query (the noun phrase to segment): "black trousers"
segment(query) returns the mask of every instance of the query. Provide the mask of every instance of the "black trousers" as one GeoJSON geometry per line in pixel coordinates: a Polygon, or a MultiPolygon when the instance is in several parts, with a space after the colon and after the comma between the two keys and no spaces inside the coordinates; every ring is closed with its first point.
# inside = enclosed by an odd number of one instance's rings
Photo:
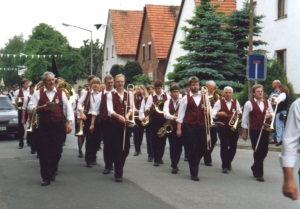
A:
{"type": "Polygon", "coordinates": [[[143,138],[144,131],[145,127],[142,126],[141,123],[136,121],[137,126],[134,128],[133,137],[134,144],[135,148],[135,152],[141,152],[141,146],[143,138]]]}
{"type": "Polygon", "coordinates": [[[151,125],[152,135],[153,138],[152,143],[153,152],[154,162],[157,163],[161,160],[162,160],[164,153],[165,149],[166,141],[167,136],[165,134],[165,136],[160,138],[157,134],[158,130],[162,127],[164,123],[154,121],[149,125],[151,125]]]}
{"type": "Polygon", "coordinates": [[[212,153],[214,148],[217,141],[217,128],[219,127],[212,127],[211,129],[210,127],[211,142],[211,146],[209,150],[206,149],[205,153],[204,154],[204,161],[207,165],[207,163],[212,163],[211,153],[212,153]]]}
{"type": "Polygon", "coordinates": [[[231,167],[231,164],[233,160],[236,153],[237,146],[237,142],[239,137],[239,135],[238,131],[234,132],[229,129],[231,128],[225,127],[218,127],[218,131],[219,135],[221,148],[220,151],[222,163],[222,168],[227,168],[231,167]]]}
{"type": "Polygon", "coordinates": [[[18,109],[18,121],[19,137],[19,144],[23,146],[24,144],[24,138],[23,140],[25,132],[24,125],[22,123],[22,109],[18,109]]]}
{"type": "Polygon", "coordinates": [[[87,118],[84,122],[84,133],[86,137],[86,141],[85,145],[86,151],[85,156],[85,160],[87,164],[91,163],[95,161],[96,161],[97,155],[96,157],[97,152],[97,148],[98,142],[97,140],[101,140],[99,139],[100,133],[100,129],[98,120],[95,120],[94,129],[93,133],[90,133],[89,129],[91,122],[92,115],[88,113],[87,118]]]}
{"type": "Polygon", "coordinates": [[[169,140],[170,148],[169,147],[170,152],[171,166],[173,168],[177,168],[180,158],[182,152],[183,142],[181,138],[177,137],[176,132],[177,131],[174,127],[174,130],[169,134],[167,136],[169,140]]]}
{"type": "Polygon", "coordinates": [[[112,141],[110,135],[110,119],[108,118],[106,119],[101,119],[100,124],[100,129],[102,133],[104,146],[103,149],[103,156],[105,164],[105,168],[110,170],[112,168],[113,160],[113,154],[112,141]]]}
{"type": "Polygon", "coordinates": [[[130,138],[129,140],[132,131],[130,128],[126,127],[126,131],[124,131],[124,124],[122,124],[116,121],[112,121],[110,124],[111,147],[112,149],[112,162],[114,163],[115,177],[115,178],[119,178],[123,177],[123,168],[125,164],[126,159],[129,153],[130,145],[130,138]],[[125,138],[123,137],[125,132],[125,138]],[[123,147],[123,142],[124,144],[124,150],[123,147]]]}
{"type": "MultiPolygon", "coordinates": [[[[253,165],[251,167],[254,176],[257,177],[263,177],[264,173],[263,168],[263,164],[264,160],[267,155],[268,151],[268,147],[269,141],[268,143],[269,132],[265,131],[262,131],[261,138],[258,145],[257,150],[253,153],[254,161],[253,165]]],[[[250,137],[253,151],[254,150],[255,150],[256,144],[257,144],[260,131],[256,130],[250,130],[250,137]]]]}
{"type": "Polygon", "coordinates": [[[44,181],[50,181],[54,173],[58,171],[58,167],[59,161],[61,157],[62,149],[64,138],[66,131],[66,126],[64,121],[60,121],[62,122],[46,124],[40,123],[37,132],[37,149],[39,157],[40,167],[41,176],[44,181]]]}
{"type": "Polygon", "coordinates": [[[188,156],[190,171],[191,176],[198,176],[198,172],[199,166],[200,161],[206,151],[207,147],[206,134],[205,130],[205,126],[195,125],[184,123],[182,129],[184,135],[186,140],[186,143],[188,151],[188,156]]]}

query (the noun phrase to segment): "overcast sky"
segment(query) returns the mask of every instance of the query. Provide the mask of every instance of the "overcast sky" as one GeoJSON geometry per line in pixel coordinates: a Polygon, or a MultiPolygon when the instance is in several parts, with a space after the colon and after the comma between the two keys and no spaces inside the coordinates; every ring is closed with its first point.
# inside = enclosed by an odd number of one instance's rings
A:
{"type": "Polygon", "coordinates": [[[15,35],[23,34],[25,40],[32,33],[32,29],[41,23],[45,23],[52,26],[64,36],[66,36],[71,46],[75,47],[79,47],[83,45],[83,40],[90,39],[91,33],[87,31],[82,30],[72,27],[66,27],[62,26],[62,23],[73,25],[90,30],[92,30],[93,40],[100,39],[100,42],[103,42],[105,29],[101,28],[97,31],[93,24],[106,24],[109,9],[140,10],[142,10],[145,4],[176,5],[180,5],[181,0],[53,0],[49,1],[39,0],[1,0],[0,25],[0,48],[4,48],[6,43],[15,35]]]}

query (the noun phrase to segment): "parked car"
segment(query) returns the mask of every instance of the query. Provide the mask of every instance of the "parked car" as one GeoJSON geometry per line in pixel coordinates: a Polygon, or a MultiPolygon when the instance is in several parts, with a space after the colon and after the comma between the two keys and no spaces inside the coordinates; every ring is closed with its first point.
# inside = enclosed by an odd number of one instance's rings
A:
{"type": "Polygon", "coordinates": [[[5,95],[0,95],[0,135],[9,134],[14,134],[15,138],[17,138],[19,134],[18,127],[18,113],[16,108],[12,103],[10,99],[5,95]]]}

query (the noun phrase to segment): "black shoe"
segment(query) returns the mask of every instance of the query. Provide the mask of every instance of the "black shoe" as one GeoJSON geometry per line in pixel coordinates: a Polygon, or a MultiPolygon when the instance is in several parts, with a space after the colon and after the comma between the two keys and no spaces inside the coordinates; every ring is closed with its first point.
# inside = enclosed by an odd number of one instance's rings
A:
{"type": "Polygon", "coordinates": [[[154,166],[158,167],[159,165],[159,163],[158,162],[154,162],[154,166]]]}
{"type": "Polygon", "coordinates": [[[153,162],[153,157],[148,157],[148,162],[153,162]]]}
{"type": "Polygon", "coordinates": [[[186,157],[185,156],[184,161],[188,161],[188,157],[186,157]]]}
{"type": "Polygon", "coordinates": [[[105,168],[105,171],[104,169],[103,174],[110,174],[111,170],[110,172],[110,169],[105,168]]]}
{"type": "Polygon", "coordinates": [[[195,181],[199,181],[200,180],[198,176],[191,176],[191,180],[195,181]]]}
{"type": "Polygon", "coordinates": [[[31,150],[31,154],[35,154],[36,152],[37,151],[31,150]]]}
{"type": "Polygon", "coordinates": [[[163,164],[163,160],[162,159],[158,161],[159,164],[163,164]]]}
{"type": "Polygon", "coordinates": [[[84,153],[80,152],[79,151],[78,158],[83,158],[83,154],[84,153]]]}
{"type": "Polygon", "coordinates": [[[91,162],[91,165],[97,165],[97,163],[98,162],[95,161],[91,162]]]}
{"type": "Polygon", "coordinates": [[[56,178],[56,175],[54,174],[51,179],[51,181],[53,181],[54,182],[56,178]]]}
{"type": "Polygon", "coordinates": [[[137,156],[141,154],[141,152],[139,151],[137,152],[135,152],[133,156],[137,156]]]}
{"type": "Polygon", "coordinates": [[[24,145],[23,143],[19,143],[19,147],[17,148],[22,149],[23,149],[24,145]]]}
{"type": "Polygon", "coordinates": [[[171,174],[172,173],[173,174],[177,174],[179,170],[177,167],[176,168],[172,168],[171,174]]]}
{"type": "Polygon", "coordinates": [[[41,186],[48,186],[50,183],[50,181],[44,181],[44,179],[41,183],[41,186]]]}
{"type": "Polygon", "coordinates": [[[118,182],[122,182],[122,180],[123,182],[122,177],[118,178],[116,176],[115,181],[118,182]]]}
{"type": "Polygon", "coordinates": [[[278,142],[277,141],[276,146],[278,146],[282,145],[282,142],[278,142]]]}
{"type": "Polygon", "coordinates": [[[227,168],[223,168],[222,171],[223,172],[221,173],[228,174],[228,169],[227,168]]]}
{"type": "Polygon", "coordinates": [[[227,168],[229,172],[230,171],[232,170],[232,166],[230,166],[227,168]]]}
{"type": "Polygon", "coordinates": [[[265,181],[263,177],[256,177],[256,180],[260,182],[264,182],[265,181]]]}
{"type": "Polygon", "coordinates": [[[92,168],[92,164],[90,163],[88,163],[87,162],[86,167],[91,168],[92,168]]]}
{"type": "Polygon", "coordinates": [[[212,166],[212,163],[210,161],[209,163],[205,163],[206,166],[212,166]]]}

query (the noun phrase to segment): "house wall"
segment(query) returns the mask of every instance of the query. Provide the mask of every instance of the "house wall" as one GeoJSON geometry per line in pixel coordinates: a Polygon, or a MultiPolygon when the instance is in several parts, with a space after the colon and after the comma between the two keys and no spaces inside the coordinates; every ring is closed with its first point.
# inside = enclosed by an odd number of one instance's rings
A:
{"type": "MultiPolygon", "coordinates": [[[[265,17],[260,25],[263,29],[260,37],[258,38],[268,43],[268,46],[259,46],[268,51],[267,58],[273,58],[277,50],[286,49],[287,53],[286,55],[287,73],[287,77],[289,81],[293,84],[295,92],[300,95],[299,68],[299,64],[297,60],[300,56],[299,41],[300,43],[300,31],[298,26],[300,21],[300,15],[299,11],[300,5],[300,1],[286,0],[286,10],[287,18],[277,19],[277,8],[278,0],[258,0],[256,4],[256,9],[255,11],[257,15],[264,15],[265,17]]],[[[238,9],[242,7],[243,0],[238,0],[237,3],[238,9]]]]}

